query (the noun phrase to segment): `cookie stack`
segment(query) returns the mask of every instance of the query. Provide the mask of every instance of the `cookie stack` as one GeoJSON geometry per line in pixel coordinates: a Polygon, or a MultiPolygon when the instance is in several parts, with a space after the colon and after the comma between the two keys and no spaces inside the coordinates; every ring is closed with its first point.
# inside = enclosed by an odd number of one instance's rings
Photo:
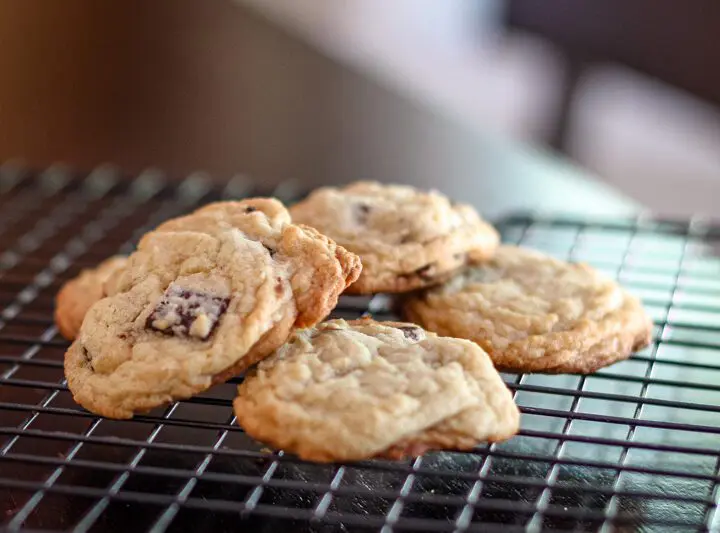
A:
{"type": "Polygon", "coordinates": [[[211,204],[167,222],[145,235],[129,258],[113,258],[68,282],[58,294],[55,319],[61,333],[73,342],[65,355],[65,374],[74,399],[91,412],[118,419],[200,393],[236,375],[246,373],[233,405],[238,421],[249,436],[313,461],[350,461],[376,457],[403,458],[436,449],[469,449],[481,442],[507,439],[517,432],[520,414],[496,369],[513,371],[588,372],[620,359],[649,342],[651,324],[637,300],[587,266],[564,263],[531,251],[499,245],[498,233],[469,206],[454,204],[437,192],[422,192],[410,187],[361,182],[340,189],[322,188],[288,210],[276,199],[260,198],[211,204]],[[358,294],[394,293],[411,323],[331,320],[323,322],[343,292],[358,294]]]}

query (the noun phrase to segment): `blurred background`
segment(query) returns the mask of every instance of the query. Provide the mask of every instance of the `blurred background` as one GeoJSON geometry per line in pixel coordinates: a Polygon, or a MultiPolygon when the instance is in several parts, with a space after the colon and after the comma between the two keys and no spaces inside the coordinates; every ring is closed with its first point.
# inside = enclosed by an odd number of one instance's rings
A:
{"type": "Polygon", "coordinates": [[[368,178],[435,187],[473,202],[490,215],[523,208],[624,213],[647,209],[668,215],[716,214],[720,196],[720,49],[714,43],[720,31],[720,4],[715,0],[682,3],[671,0],[543,0],[343,0],[173,0],[106,2],[87,0],[0,0],[0,160],[19,158],[35,168],[60,160],[82,170],[111,161],[130,174],[155,165],[178,179],[200,170],[222,181],[241,173],[268,184],[294,179],[302,187],[368,178]]]}

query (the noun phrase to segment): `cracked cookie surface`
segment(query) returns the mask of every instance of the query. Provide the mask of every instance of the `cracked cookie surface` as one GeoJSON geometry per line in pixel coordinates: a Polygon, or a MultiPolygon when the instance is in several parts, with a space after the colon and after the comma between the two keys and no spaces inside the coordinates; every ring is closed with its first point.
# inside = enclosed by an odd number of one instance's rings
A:
{"type": "Polygon", "coordinates": [[[448,198],[437,192],[423,192],[409,186],[385,185],[373,182],[358,182],[340,189],[329,187],[321,188],[310,194],[308,198],[289,208],[294,220],[314,227],[360,257],[363,263],[363,271],[358,281],[349,288],[348,293],[367,294],[381,292],[405,292],[433,285],[443,281],[470,263],[486,260],[493,255],[499,241],[498,234],[492,226],[481,219],[475,210],[467,205],[451,203],[448,198]]]}
{"type": "Polygon", "coordinates": [[[359,460],[376,457],[400,459],[435,449],[469,449],[480,442],[507,439],[518,430],[519,413],[510,393],[486,354],[475,344],[465,340],[440,337],[413,324],[375,321],[361,318],[355,321],[331,320],[295,333],[288,342],[256,367],[239,387],[234,409],[239,423],[250,436],[270,445],[295,454],[304,459],[321,462],[359,460]]]}
{"type": "Polygon", "coordinates": [[[91,306],[77,338],[66,354],[64,369],[75,400],[92,412],[115,418],[128,418],[138,412],[199,393],[247,368],[280,346],[294,328],[313,325],[324,318],[336,304],[338,296],[360,273],[359,259],[313,229],[292,224],[285,208],[275,199],[252,199],[211,204],[185,217],[170,220],[144,236],[116,281],[116,292],[91,306]]]}
{"type": "Polygon", "coordinates": [[[404,304],[405,317],[436,333],[470,339],[487,351],[499,369],[517,372],[589,373],[628,356],[650,342],[653,325],[639,301],[616,283],[585,264],[573,264],[557,260],[541,253],[512,246],[501,246],[493,259],[487,263],[469,270],[443,285],[409,297],[404,304]]]}
{"type": "Polygon", "coordinates": [[[83,270],[78,276],[66,282],[57,294],[54,317],[56,325],[62,336],[71,341],[75,339],[88,309],[96,302],[113,290],[108,286],[108,281],[118,273],[126,264],[128,258],[121,256],[114,256],[100,263],[97,267],[83,270]]]}

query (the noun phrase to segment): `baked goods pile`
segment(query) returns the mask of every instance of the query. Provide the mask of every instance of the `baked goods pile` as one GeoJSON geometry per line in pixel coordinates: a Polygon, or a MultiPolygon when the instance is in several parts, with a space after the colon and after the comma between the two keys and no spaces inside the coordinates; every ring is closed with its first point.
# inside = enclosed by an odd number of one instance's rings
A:
{"type": "Polygon", "coordinates": [[[470,449],[479,443],[510,438],[519,428],[519,410],[497,371],[587,373],[624,358],[650,342],[651,323],[637,299],[586,265],[565,263],[536,252],[499,244],[498,233],[469,206],[454,204],[438,192],[422,192],[410,187],[361,182],[342,188],[321,188],[288,210],[272,197],[215,203],[166,222],[144,236],[129,258],[114,257],[68,281],[58,294],[55,318],[60,333],[73,342],[65,355],[65,375],[75,401],[90,411],[111,418],[126,418],[176,400],[189,398],[234,376],[246,373],[233,405],[238,422],[252,438],[310,460],[323,462],[416,456],[430,449],[470,449]],[[343,292],[357,294],[393,293],[410,323],[378,322],[371,319],[325,321],[343,292]]]}

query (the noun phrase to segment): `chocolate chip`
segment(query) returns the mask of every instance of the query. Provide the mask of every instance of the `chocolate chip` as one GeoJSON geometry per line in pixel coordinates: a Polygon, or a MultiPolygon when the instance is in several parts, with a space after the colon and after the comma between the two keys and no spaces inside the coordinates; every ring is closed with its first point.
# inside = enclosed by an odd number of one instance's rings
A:
{"type": "Polygon", "coordinates": [[[251,213],[257,211],[257,208],[253,206],[248,206],[245,208],[245,212],[247,213],[251,213]]]}
{"type": "Polygon", "coordinates": [[[82,349],[82,353],[85,363],[89,366],[91,371],[94,372],[94,368],[92,363],[92,359],[88,351],[84,346],[82,349]]]}
{"type": "Polygon", "coordinates": [[[435,266],[435,263],[431,263],[417,269],[411,273],[401,274],[400,277],[405,278],[411,278],[415,276],[419,277],[426,281],[431,281],[435,279],[432,272],[435,266]]]}
{"type": "Polygon", "coordinates": [[[398,328],[402,331],[405,337],[411,340],[416,341],[421,340],[422,332],[421,328],[410,326],[403,326],[398,328]]]}
{"type": "Polygon", "coordinates": [[[126,340],[128,337],[129,336],[125,333],[121,333],[117,335],[118,338],[122,340],[126,340]]]}
{"type": "Polygon", "coordinates": [[[414,274],[425,280],[432,280],[433,278],[432,274],[432,270],[435,264],[431,263],[426,265],[415,270],[414,274]]]}
{"type": "Polygon", "coordinates": [[[263,244],[264,248],[268,251],[271,258],[273,258],[277,252],[278,251],[269,246],[263,244]]]}
{"type": "Polygon", "coordinates": [[[400,244],[405,244],[412,241],[413,240],[411,235],[407,234],[409,235],[403,235],[400,240],[400,244]]]}
{"type": "Polygon", "coordinates": [[[356,212],[356,218],[359,223],[364,223],[367,221],[368,215],[371,209],[369,205],[363,203],[355,204],[356,212]]]}
{"type": "Polygon", "coordinates": [[[165,292],[162,299],[147,319],[146,327],[160,332],[167,335],[175,335],[181,337],[191,336],[203,340],[209,338],[217,325],[220,317],[226,312],[230,299],[185,289],[172,283],[165,292]]]}

